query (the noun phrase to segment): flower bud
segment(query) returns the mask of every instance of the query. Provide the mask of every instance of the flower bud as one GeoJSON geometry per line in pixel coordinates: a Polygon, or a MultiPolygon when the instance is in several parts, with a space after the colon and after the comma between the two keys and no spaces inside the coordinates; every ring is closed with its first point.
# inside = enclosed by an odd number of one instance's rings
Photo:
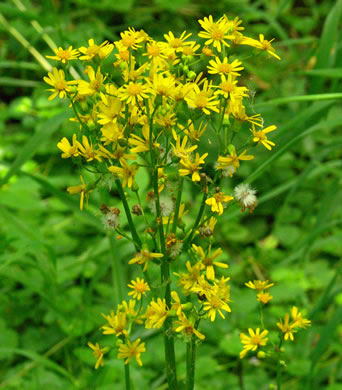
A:
{"type": "Polygon", "coordinates": [[[196,73],[193,71],[189,71],[187,74],[187,78],[190,80],[194,80],[196,77],[196,73]]]}

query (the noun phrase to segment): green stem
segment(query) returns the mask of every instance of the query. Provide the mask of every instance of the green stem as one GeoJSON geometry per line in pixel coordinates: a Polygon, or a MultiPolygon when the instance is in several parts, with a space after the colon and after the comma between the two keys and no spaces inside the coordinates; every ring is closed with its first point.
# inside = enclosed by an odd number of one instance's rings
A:
{"type": "Polygon", "coordinates": [[[179,213],[181,201],[183,187],[184,179],[183,177],[180,179],[180,183],[177,196],[176,202],[176,206],[174,214],[174,218],[172,228],[172,233],[176,233],[177,226],[179,213]]]}
{"type": "Polygon", "coordinates": [[[72,106],[72,108],[82,128],[87,132],[89,132],[89,128],[86,123],[82,121],[78,113],[75,105],[73,99],[69,93],[67,93],[67,95],[69,99],[72,106]]]}
{"type": "Polygon", "coordinates": [[[192,237],[200,223],[204,210],[205,204],[206,198],[207,200],[208,194],[205,192],[204,191],[200,209],[195,222],[187,238],[184,240],[183,245],[184,250],[186,250],[187,246],[191,241],[192,237]]]}
{"type": "Polygon", "coordinates": [[[125,390],[130,390],[131,386],[130,388],[130,375],[129,364],[124,364],[125,370],[125,390]]]}
{"type": "MultiPolygon", "coordinates": [[[[156,213],[160,245],[160,252],[164,255],[161,267],[161,280],[165,287],[165,299],[167,307],[170,307],[171,301],[170,276],[170,265],[167,258],[163,225],[160,206],[158,184],[158,168],[155,154],[153,148],[153,118],[156,112],[156,107],[151,115],[147,101],[146,107],[147,115],[149,119],[149,146],[151,158],[151,172],[156,208],[156,213]]],[[[174,341],[171,332],[172,320],[168,318],[165,322],[164,327],[164,344],[166,367],[168,385],[170,390],[178,390],[176,371],[175,353],[174,346],[174,341]]]]}
{"type": "Polygon", "coordinates": [[[114,238],[112,234],[108,235],[110,246],[110,253],[112,264],[112,277],[114,294],[114,304],[116,305],[121,302],[122,302],[123,298],[123,285],[121,276],[123,273],[122,267],[120,262],[117,256],[113,255],[115,254],[115,247],[114,238]]]}
{"type": "Polygon", "coordinates": [[[281,370],[280,355],[281,351],[280,351],[283,341],[283,337],[284,336],[280,335],[280,340],[278,348],[278,354],[277,371],[276,377],[277,383],[277,390],[281,390],[281,370]]]}
{"type": "Polygon", "coordinates": [[[116,178],[115,182],[122,202],[125,210],[125,212],[129,226],[134,242],[135,247],[137,251],[141,248],[142,244],[140,239],[135,228],[130,211],[126,197],[124,193],[122,185],[120,180],[116,178]]]}
{"type": "Polygon", "coordinates": [[[260,301],[259,307],[260,319],[262,330],[264,330],[265,329],[263,315],[263,305],[260,301]]]}
{"type": "Polygon", "coordinates": [[[193,390],[194,386],[195,370],[195,363],[196,347],[194,338],[192,338],[190,342],[187,343],[187,362],[186,360],[187,367],[186,390],[193,390]]]}

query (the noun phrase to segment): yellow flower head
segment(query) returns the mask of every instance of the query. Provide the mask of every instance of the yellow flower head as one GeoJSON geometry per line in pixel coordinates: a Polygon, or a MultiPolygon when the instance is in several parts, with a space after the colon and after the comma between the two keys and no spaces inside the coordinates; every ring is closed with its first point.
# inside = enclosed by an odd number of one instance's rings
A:
{"type": "Polygon", "coordinates": [[[213,195],[213,197],[208,198],[205,203],[210,206],[211,206],[211,211],[217,213],[221,216],[223,214],[223,210],[226,203],[234,199],[234,197],[226,195],[222,192],[217,192],[217,193],[213,195]]]}
{"type": "Polygon", "coordinates": [[[240,44],[247,45],[254,47],[258,49],[266,51],[272,56],[279,60],[280,60],[280,57],[275,53],[275,49],[272,47],[271,43],[272,43],[274,39],[273,39],[269,41],[264,39],[264,35],[263,34],[259,34],[259,40],[256,40],[248,37],[244,37],[240,43],[240,44]]]}
{"type": "Polygon", "coordinates": [[[186,266],[188,272],[179,274],[178,273],[174,273],[179,279],[178,284],[182,287],[184,295],[188,295],[192,289],[196,286],[200,277],[200,273],[202,268],[202,264],[199,262],[193,266],[192,267],[190,261],[187,261],[186,266]]]}
{"type": "Polygon", "coordinates": [[[157,298],[156,302],[153,298],[146,310],[145,317],[146,317],[145,328],[149,329],[152,328],[161,328],[163,325],[166,319],[168,314],[168,310],[165,299],[163,299],[157,298]]]}
{"type": "Polygon", "coordinates": [[[191,179],[195,182],[200,181],[199,169],[200,170],[201,169],[201,165],[205,163],[204,159],[208,156],[208,153],[206,153],[201,156],[197,153],[196,154],[195,159],[192,161],[189,157],[181,159],[180,162],[181,164],[184,168],[179,169],[179,173],[182,177],[183,176],[191,175],[191,179]]]}
{"type": "Polygon", "coordinates": [[[293,321],[296,325],[297,327],[306,329],[306,327],[311,326],[311,321],[305,318],[303,318],[301,312],[299,312],[297,307],[294,306],[291,310],[291,316],[293,321]]]}
{"type": "Polygon", "coordinates": [[[132,358],[135,358],[140,367],[141,365],[142,367],[141,354],[142,353],[146,351],[145,344],[143,341],[141,344],[141,340],[139,337],[137,340],[132,343],[128,340],[127,339],[125,343],[120,344],[119,349],[118,355],[117,355],[119,359],[125,359],[125,364],[128,364],[132,358]]]}
{"type": "Polygon", "coordinates": [[[141,47],[140,43],[144,42],[144,37],[138,32],[133,28],[127,28],[129,29],[125,31],[120,33],[121,39],[121,44],[128,49],[131,49],[136,50],[141,47]]]}
{"type": "Polygon", "coordinates": [[[146,295],[146,292],[151,290],[149,286],[144,280],[137,277],[136,280],[132,280],[130,285],[129,283],[127,286],[133,290],[128,293],[128,295],[132,295],[134,299],[136,299],[140,300],[142,295],[146,295]]]}
{"type": "Polygon", "coordinates": [[[94,69],[90,66],[88,66],[85,71],[85,72],[88,76],[90,81],[88,82],[84,80],[82,80],[78,81],[78,91],[79,95],[84,96],[91,96],[100,91],[101,88],[105,79],[106,78],[102,75],[100,67],[97,68],[96,75],[94,69]]]}
{"type": "Polygon", "coordinates": [[[269,140],[268,139],[266,134],[273,131],[277,128],[275,125],[273,125],[261,130],[256,130],[254,125],[252,122],[252,128],[251,130],[253,134],[253,141],[259,144],[260,142],[266,149],[271,150],[273,145],[274,147],[276,143],[274,143],[269,140]]]}
{"type": "Polygon", "coordinates": [[[94,43],[94,39],[90,39],[88,42],[88,47],[81,46],[78,50],[83,55],[78,58],[81,60],[89,61],[91,60],[99,53],[100,49],[107,45],[108,44],[108,40],[100,44],[102,45],[97,45],[94,43]]]}
{"type": "Polygon", "coordinates": [[[99,365],[104,366],[104,364],[103,357],[106,352],[108,352],[108,349],[106,348],[101,348],[97,342],[94,346],[91,342],[88,342],[88,346],[93,350],[94,357],[98,360],[96,360],[95,369],[98,369],[99,365]]]}
{"type": "Polygon", "coordinates": [[[189,33],[187,35],[186,31],[183,32],[180,37],[175,37],[173,33],[170,30],[168,34],[164,34],[164,37],[167,42],[168,43],[164,43],[164,47],[166,47],[172,50],[177,51],[182,51],[182,47],[186,45],[192,45],[196,42],[190,41],[185,41],[193,34],[189,33]]]}
{"type": "Polygon", "coordinates": [[[216,96],[211,96],[212,91],[208,90],[200,90],[198,85],[194,83],[192,91],[191,91],[185,96],[185,100],[189,106],[189,107],[193,108],[197,108],[203,111],[206,115],[210,115],[212,110],[213,111],[218,113],[219,111],[218,107],[220,103],[216,98],[216,96]]]}
{"type": "Polygon", "coordinates": [[[242,65],[241,61],[235,60],[231,63],[228,62],[228,58],[224,56],[223,62],[219,57],[215,57],[215,59],[209,61],[208,72],[210,74],[219,74],[224,75],[241,76],[238,72],[244,69],[241,65],[242,65]]]}
{"type": "Polygon", "coordinates": [[[138,105],[138,102],[140,102],[144,99],[148,98],[151,94],[155,94],[152,88],[148,85],[140,82],[134,82],[130,81],[128,85],[126,84],[125,84],[121,87],[120,88],[118,92],[118,96],[121,100],[126,102],[126,104],[138,105]]]}
{"type": "Polygon", "coordinates": [[[57,61],[61,61],[64,65],[67,61],[77,59],[79,55],[79,53],[77,49],[72,49],[72,45],[71,47],[70,45],[68,49],[64,49],[61,47],[54,49],[55,55],[56,56],[46,56],[46,58],[53,59],[57,61]]]}
{"type": "Polygon", "coordinates": [[[273,283],[269,283],[269,281],[267,280],[265,281],[257,280],[252,281],[254,282],[250,281],[247,283],[245,283],[246,286],[252,289],[254,289],[258,291],[263,291],[273,286],[275,284],[273,283]]]}
{"type": "Polygon", "coordinates": [[[205,131],[207,127],[206,123],[201,122],[198,127],[194,125],[194,124],[191,119],[189,119],[186,127],[180,124],[177,126],[182,130],[183,130],[186,135],[192,140],[198,142],[205,131]]]}
{"type": "Polygon", "coordinates": [[[133,264],[138,263],[136,264],[144,265],[143,272],[145,272],[148,266],[149,261],[153,260],[155,258],[159,258],[163,257],[163,254],[161,253],[157,253],[151,252],[147,249],[142,249],[141,252],[137,253],[137,255],[127,263],[129,264],[133,264]]]}
{"type": "Polygon", "coordinates": [[[184,333],[186,337],[192,338],[193,334],[201,340],[205,340],[205,336],[196,329],[194,323],[188,319],[184,313],[182,313],[182,314],[174,324],[176,325],[175,331],[178,332],[182,332],[184,333]]]}
{"type": "Polygon", "coordinates": [[[243,351],[240,352],[240,357],[241,359],[246,356],[246,355],[249,351],[253,351],[257,350],[259,346],[264,346],[267,344],[268,338],[266,338],[268,331],[264,329],[260,334],[260,330],[258,327],[254,333],[254,329],[248,328],[249,336],[243,333],[240,334],[241,343],[243,344],[243,351]]]}
{"type": "Polygon", "coordinates": [[[174,155],[179,158],[181,159],[185,159],[189,158],[192,152],[193,151],[197,149],[198,148],[197,144],[192,146],[187,148],[186,146],[187,144],[188,138],[187,136],[183,137],[182,141],[180,135],[177,135],[176,131],[172,130],[173,137],[176,141],[176,145],[175,145],[171,143],[174,155]]]}
{"type": "Polygon", "coordinates": [[[265,304],[267,304],[272,298],[273,300],[273,296],[272,296],[267,292],[265,292],[261,291],[261,292],[257,294],[257,300],[262,303],[265,304]]]}
{"type": "Polygon", "coordinates": [[[111,166],[107,169],[111,172],[115,174],[122,179],[123,179],[122,186],[124,187],[128,186],[130,188],[132,187],[134,178],[139,168],[136,164],[132,164],[129,166],[126,161],[126,160],[122,158],[119,163],[123,166],[121,167],[115,166],[111,166]]]}
{"type": "Polygon", "coordinates": [[[207,254],[205,254],[202,248],[202,247],[192,244],[192,246],[195,251],[199,256],[201,260],[202,266],[202,268],[206,270],[206,276],[208,280],[214,280],[215,278],[215,273],[214,266],[222,268],[228,268],[227,264],[220,262],[214,260],[219,257],[223,252],[221,248],[217,248],[211,256],[211,246],[210,244],[208,249],[207,254]]]}
{"type": "Polygon", "coordinates": [[[89,189],[86,184],[85,184],[82,176],[80,176],[81,181],[82,183],[81,185],[73,186],[68,187],[67,190],[70,194],[75,194],[79,193],[80,195],[80,210],[83,210],[84,198],[86,198],[87,204],[87,210],[88,208],[89,193],[90,193],[92,189],[89,189]]]}
{"type": "Polygon", "coordinates": [[[205,42],[205,45],[213,45],[213,47],[217,49],[218,53],[222,51],[222,45],[227,47],[231,46],[225,40],[233,38],[229,32],[230,27],[228,21],[223,16],[215,23],[211,15],[207,18],[205,16],[203,20],[197,20],[201,26],[205,31],[201,31],[198,35],[199,37],[207,39],[205,42]]]}
{"type": "Polygon", "coordinates": [[[66,158],[75,157],[79,156],[78,146],[76,136],[77,135],[73,133],[72,144],[71,146],[69,140],[65,137],[63,137],[61,141],[57,144],[57,147],[63,152],[61,156],[62,158],[66,158]]]}
{"type": "Polygon", "coordinates": [[[67,94],[71,92],[71,88],[70,85],[73,85],[78,83],[78,81],[66,81],[65,78],[65,74],[63,70],[62,69],[58,70],[58,69],[54,67],[53,69],[53,73],[49,72],[48,73],[48,77],[44,77],[44,81],[48,84],[54,88],[50,89],[47,90],[53,92],[53,94],[49,96],[48,100],[52,100],[53,99],[58,95],[61,99],[66,97],[67,94]]]}
{"type": "Polygon", "coordinates": [[[297,331],[293,329],[296,327],[296,322],[290,323],[289,324],[289,320],[290,318],[288,313],[286,313],[284,318],[284,322],[281,318],[280,320],[281,321],[277,323],[278,328],[284,333],[284,339],[286,342],[289,338],[292,342],[294,339],[293,333],[294,333],[297,331]]]}
{"type": "Polygon", "coordinates": [[[107,324],[101,327],[102,330],[104,335],[110,335],[114,334],[118,337],[122,335],[126,336],[128,335],[127,326],[128,328],[127,314],[122,312],[118,311],[116,315],[112,310],[109,315],[102,314],[102,316],[106,319],[107,323],[107,324]]]}
{"type": "Polygon", "coordinates": [[[215,321],[217,311],[224,320],[225,317],[222,311],[231,312],[231,310],[228,304],[230,301],[229,296],[230,296],[229,292],[229,288],[222,293],[220,287],[216,284],[211,290],[209,295],[204,303],[204,310],[209,312],[207,314],[211,321],[215,321]]]}
{"type": "Polygon", "coordinates": [[[217,169],[224,169],[231,166],[231,167],[235,168],[234,173],[240,166],[240,161],[246,161],[254,159],[254,155],[246,155],[247,151],[248,150],[244,150],[238,157],[234,146],[232,144],[229,150],[229,155],[225,156],[219,156],[218,158],[218,162],[217,169]]]}

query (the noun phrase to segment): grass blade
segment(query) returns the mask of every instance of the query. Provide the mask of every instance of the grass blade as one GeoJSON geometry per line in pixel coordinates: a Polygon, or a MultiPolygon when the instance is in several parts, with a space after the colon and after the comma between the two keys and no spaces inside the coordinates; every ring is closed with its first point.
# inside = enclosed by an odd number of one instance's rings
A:
{"type": "Polygon", "coordinates": [[[74,377],[67,371],[62,367],[54,362],[34,352],[28,350],[13,348],[0,348],[0,353],[10,355],[14,354],[18,355],[23,356],[39,364],[60,374],[66,378],[69,379],[72,384],[77,388],[77,383],[74,377]]]}
{"type": "MultiPolygon", "coordinates": [[[[333,49],[335,45],[338,31],[338,27],[342,12],[342,0],[338,0],[335,4],[331,9],[325,21],[316,56],[317,60],[316,61],[315,68],[318,69],[330,68],[331,64],[330,63],[333,49]]],[[[324,85],[325,79],[313,77],[310,81],[308,92],[309,94],[313,94],[318,92],[322,90],[324,85]]]]}
{"type": "Polygon", "coordinates": [[[30,138],[24,147],[23,147],[4,178],[0,182],[0,187],[7,183],[10,178],[18,172],[23,164],[33,156],[43,142],[49,138],[59,127],[66,119],[70,117],[70,112],[64,112],[60,114],[39,125],[37,130],[34,135],[30,138]]]}
{"type": "Polygon", "coordinates": [[[342,119],[338,119],[336,120],[330,120],[324,121],[315,125],[304,131],[300,131],[299,134],[291,139],[283,146],[278,150],[271,155],[271,157],[262,164],[247,178],[246,182],[251,183],[259,177],[267,168],[273,161],[277,159],[287,151],[290,147],[301,139],[308,135],[313,133],[318,130],[337,127],[342,125],[342,119]]]}

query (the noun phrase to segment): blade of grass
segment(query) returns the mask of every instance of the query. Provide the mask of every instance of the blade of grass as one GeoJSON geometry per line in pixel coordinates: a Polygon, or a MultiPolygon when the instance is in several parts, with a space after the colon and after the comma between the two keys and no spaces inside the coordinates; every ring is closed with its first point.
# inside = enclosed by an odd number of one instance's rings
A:
{"type": "MultiPolygon", "coordinates": [[[[297,185],[298,181],[297,177],[290,180],[285,183],[279,185],[259,198],[258,199],[258,204],[261,204],[274,198],[291,189],[297,185]]],[[[327,163],[323,166],[324,167],[320,166],[312,170],[312,171],[309,175],[308,179],[310,179],[323,174],[331,173],[335,173],[342,165],[342,160],[338,160],[327,163]]],[[[247,213],[241,213],[241,209],[237,209],[223,216],[225,222],[235,218],[240,215],[241,217],[250,215],[247,213]]]]}
{"type": "Polygon", "coordinates": [[[112,276],[114,295],[113,293],[114,306],[116,307],[123,299],[125,289],[124,276],[124,271],[121,263],[121,259],[115,255],[116,251],[115,250],[115,239],[113,234],[108,234],[108,236],[110,247],[110,256],[112,264],[112,276]]]}
{"type": "Polygon", "coordinates": [[[29,350],[14,348],[0,348],[0,354],[14,355],[13,354],[19,355],[31,360],[36,363],[54,371],[58,373],[64,377],[70,380],[71,383],[77,388],[78,388],[77,382],[75,378],[61,366],[49,359],[29,350]]]}
{"type": "Polygon", "coordinates": [[[29,62],[21,61],[4,61],[0,62],[0,69],[3,68],[9,68],[24,69],[40,71],[41,69],[41,67],[37,64],[29,62]]]}
{"type": "Polygon", "coordinates": [[[301,71],[297,73],[302,74],[317,77],[334,78],[341,79],[342,77],[342,68],[334,68],[332,69],[317,69],[302,71],[301,71]]]}
{"type": "Polygon", "coordinates": [[[294,102],[313,101],[318,101],[333,100],[342,99],[342,93],[328,93],[324,94],[304,95],[286,97],[273,99],[266,102],[263,102],[255,104],[254,107],[257,107],[271,105],[279,105],[286,104],[294,102]]]}
{"type": "Polygon", "coordinates": [[[25,87],[30,88],[34,88],[40,85],[42,83],[34,80],[17,79],[5,77],[0,77],[0,85],[7,86],[23,88],[25,87]]]}
{"type": "MultiPolygon", "coordinates": [[[[18,372],[14,374],[5,380],[4,382],[0,383],[0,388],[3,388],[13,381],[23,376],[38,365],[38,362],[32,362],[24,368],[18,372]]],[[[58,351],[71,341],[72,341],[73,337],[69,336],[67,337],[56,344],[46,352],[43,356],[47,358],[52,355],[58,351]]]]}
{"type": "MultiPolygon", "coordinates": [[[[282,224],[281,219],[277,218],[281,215],[288,204],[293,197],[295,192],[300,186],[304,184],[306,180],[312,177],[311,173],[312,173],[320,162],[325,157],[334,150],[342,147],[342,137],[337,137],[333,143],[325,146],[321,153],[315,155],[312,161],[295,180],[298,181],[291,188],[291,189],[287,194],[281,206],[276,212],[276,219],[275,224],[282,224]]],[[[338,160],[336,161],[329,161],[328,163],[318,166],[318,169],[325,170],[330,168],[331,164],[333,164],[333,167],[337,167],[341,166],[342,160],[338,160]]]]}
{"type": "Polygon", "coordinates": [[[316,347],[311,355],[311,365],[309,374],[306,379],[306,384],[305,382],[304,390],[308,390],[312,389],[315,368],[324,352],[329,345],[331,340],[334,336],[335,331],[338,326],[342,321],[342,305],[335,312],[335,313],[328,323],[325,326],[320,333],[320,338],[316,346],[316,347]]]}
{"type": "Polygon", "coordinates": [[[320,299],[319,300],[310,312],[309,317],[312,320],[314,320],[320,312],[323,312],[323,310],[331,301],[331,297],[335,296],[331,294],[332,290],[336,283],[339,276],[341,276],[342,270],[342,263],[340,263],[340,264],[336,270],[334,275],[328,284],[320,299]]]}
{"type": "Polygon", "coordinates": [[[325,232],[337,226],[342,225],[342,219],[340,218],[332,221],[330,221],[325,224],[321,224],[321,226],[312,231],[307,237],[296,246],[293,250],[294,253],[290,256],[286,258],[281,262],[279,264],[282,266],[287,265],[291,263],[298,258],[302,256],[306,246],[310,244],[311,245],[316,242],[317,238],[325,232]]]}
{"type": "MultiPolygon", "coordinates": [[[[50,48],[53,52],[57,46],[55,42],[52,39],[44,30],[37,20],[38,18],[39,17],[35,17],[31,19],[31,24],[35,30],[39,33],[42,38],[50,48]]],[[[12,0],[12,1],[20,11],[24,12],[28,12],[26,6],[20,1],[22,0],[12,0]]],[[[76,70],[73,66],[70,66],[70,73],[74,78],[75,79],[79,79],[80,77],[79,73],[76,70]]]]}
{"type": "Polygon", "coordinates": [[[43,142],[49,138],[54,132],[58,130],[59,126],[71,115],[69,112],[63,112],[58,115],[39,125],[36,132],[32,136],[21,150],[16,159],[11,166],[9,170],[5,176],[0,182],[0,187],[7,183],[10,178],[18,172],[23,164],[33,156],[43,142]]]}
{"type": "Polygon", "coordinates": [[[14,38],[18,40],[23,47],[27,49],[30,53],[37,61],[46,71],[51,71],[52,67],[49,63],[40,53],[40,52],[35,49],[18,30],[13,27],[1,13],[0,14],[0,22],[9,33],[14,36],[14,38]]]}
{"type": "MultiPolygon", "coordinates": [[[[334,46],[336,45],[336,41],[338,29],[338,27],[342,12],[342,0],[338,0],[335,4],[331,9],[324,23],[323,29],[316,55],[316,59],[315,69],[319,69],[330,68],[331,66],[330,62],[334,46]]],[[[323,77],[320,78],[314,77],[310,79],[308,93],[313,94],[317,93],[322,90],[325,80],[323,77]]]]}
{"type": "Polygon", "coordinates": [[[0,12],[7,16],[14,17],[20,17],[21,19],[30,20],[38,17],[37,13],[35,12],[30,11],[26,10],[19,10],[8,4],[0,4],[0,12]]]}
{"type": "Polygon", "coordinates": [[[270,165],[273,161],[277,159],[281,156],[294,144],[300,140],[308,135],[313,133],[318,130],[337,127],[342,125],[342,119],[337,119],[335,120],[327,120],[317,124],[304,131],[302,130],[299,131],[296,136],[291,139],[284,145],[279,149],[276,152],[272,153],[271,157],[259,166],[245,181],[247,183],[251,183],[259,177],[270,165]]]}

